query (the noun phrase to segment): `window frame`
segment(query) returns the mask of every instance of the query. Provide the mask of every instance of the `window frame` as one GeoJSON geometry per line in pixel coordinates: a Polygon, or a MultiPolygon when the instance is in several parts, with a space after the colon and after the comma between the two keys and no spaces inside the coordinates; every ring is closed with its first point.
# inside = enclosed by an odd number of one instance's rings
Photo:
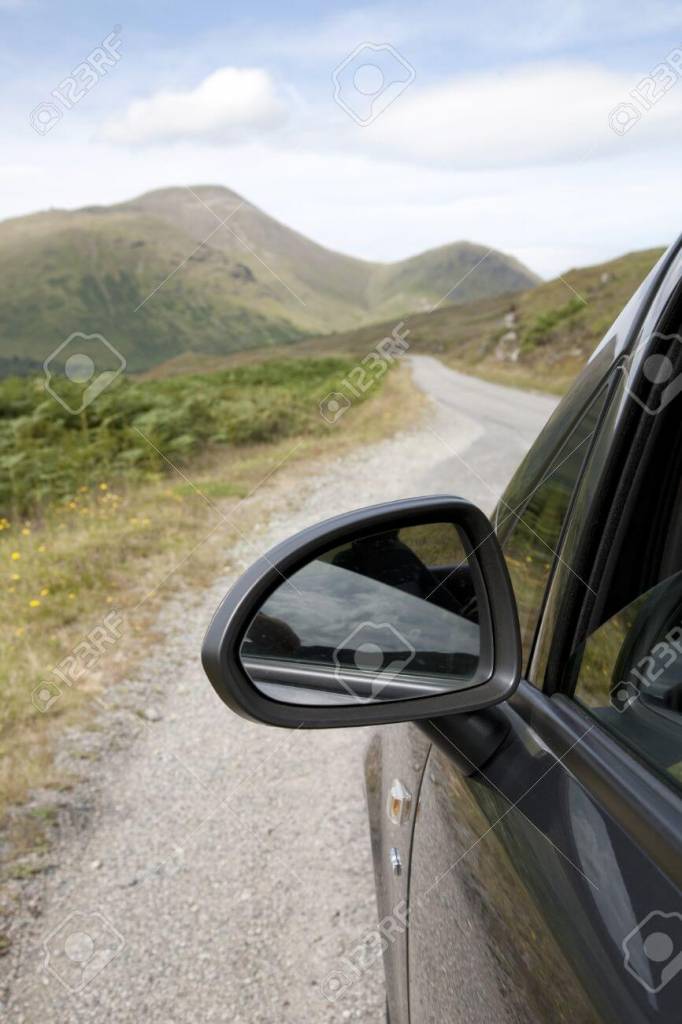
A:
{"type": "MultiPolygon", "coordinates": [[[[547,661],[542,671],[543,690],[523,680],[509,702],[514,713],[555,753],[577,784],[585,788],[600,809],[622,832],[627,841],[646,854],[655,869],[682,892],[682,799],[678,790],[608,731],[567,693],[552,686],[547,661]]],[[[673,264],[682,249],[682,236],[662,258],[620,316],[574,387],[574,393],[587,379],[592,384],[597,364],[608,369],[617,365],[622,354],[629,351],[673,264]]],[[[574,615],[582,605],[583,594],[561,603],[559,618],[549,619],[546,604],[540,625],[547,633],[547,649],[559,660],[570,647],[575,627],[574,615]]],[[[617,396],[613,396],[600,430],[599,453],[593,452],[579,491],[583,492],[588,476],[598,470],[597,481],[603,484],[611,480],[597,459],[603,454],[609,460],[608,469],[613,470],[613,452],[619,441],[618,433],[622,412],[617,396]]],[[[600,514],[615,492],[615,487],[611,486],[592,496],[589,513],[600,514]]],[[[575,528],[578,493],[567,525],[575,528]]],[[[556,573],[550,585],[555,592],[560,581],[556,573]]],[[[589,556],[593,556],[595,543],[585,545],[589,556]]],[[[594,529],[599,531],[601,523],[595,522],[594,529]]]]}
{"type": "MultiPolygon", "coordinates": [[[[585,463],[566,518],[558,553],[563,557],[572,530],[573,551],[566,557],[579,557],[578,566],[590,566],[585,578],[588,587],[572,588],[556,557],[545,594],[529,667],[529,676],[536,672],[537,684],[547,696],[559,695],[591,718],[595,725],[609,740],[638,761],[642,769],[671,789],[679,789],[679,784],[654,764],[645,754],[603,723],[575,694],[580,672],[580,661],[569,674],[568,668],[573,649],[600,627],[599,615],[606,608],[614,586],[613,566],[621,556],[627,533],[620,529],[630,487],[652,456],[652,445],[646,445],[656,428],[657,417],[649,415],[626,391],[622,363],[619,359],[611,369],[620,379],[606,403],[603,420],[602,451],[597,453],[596,437],[590,454],[600,465],[585,463]],[[553,622],[549,613],[551,601],[561,606],[563,614],[553,622]],[[582,492],[583,505],[577,509],[582,492]],[[591,489],[591,498],[585,492],[591,489]]],[[[655,336],[662,317],[682,314],[682,247],[679,240],[667,261],[656,288],[652,290],[638,315],[625,352],[637,351],[639,368],[655,344],[655,336]],[[648,335],[650,339],[643,347],[640,341],[648,335]]],[[[677,368],[682,370],[682,353],[680,349],[677,368]]]]}
{"type": "MultiPolygon", "coordinates": [[[[516,518],[509,513],[509,508],[522,515],[535,489],[539,487],[560,450],[602,388],[607,387],[615,366],[634,343],[646,315],[682,248],[682,235],[661,257],[621,311],[570,390],[555,410],[528,453],[518,467],[497,504],[492,517],[495,532],[504,554],[516,527],[516,523],[505,529],[506,521],[516,518]]],[[[548,686],[546,677],[547,659],[538,666],[537,653],[539,637],[543,636],[546,648],[557,646],[560,629],[550,627],[547,638],[547,613],[548,600],[553,591],[567,531],[573,522],[573,510],[597,440],[609,411],[612,398],[607,395],[590,447],[576,477],[543,590],[537,605],[537,611],[528,655],[523,664],[522,676],[541,692],[554,693],[554,687],[548,686]]]]}

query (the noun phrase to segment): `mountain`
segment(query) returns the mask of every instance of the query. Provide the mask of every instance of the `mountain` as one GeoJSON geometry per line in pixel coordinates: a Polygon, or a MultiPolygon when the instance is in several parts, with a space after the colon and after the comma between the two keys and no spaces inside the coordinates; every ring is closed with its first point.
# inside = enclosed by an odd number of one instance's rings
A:
{"type": "MultiPolygon", "coordinates": [[[[635,252],[595,266],[569,270],[560,277],[517,293],[437,308],[434,312],[405,316],[410,351],[435,354],[446,363],[460,370],[512,385],[539,388],[559,394],[564,392],[664,250],[653,249],[635,252]]],[[[291,355],[329,353],[351,355],[360,359],[395,327],[394,319],[348,331],[306,339],[292,346],[291,355]]],[[[188,361],[159,366],[156,374],[173,373],[192,368],[188,361]]],[[[204,361],[193,369],[223,367],[228,361],[210,364],[204,361]]]]}
{"type": "Polygon", "coordinates": [[[162,189],[121,204],[33,214],[0,223],[0,374],[29,372],[40,367],[45,357],[74,332],[101,334],[125,356],[130,371],[143,370],[186,352],[221,355],[240,350],[289,343],[301,337],[350,328],[376,320],[490,296],[526,288],[538,279],[514,258],[468,242],[457,242],[396,263],[373,263],[333,252],[283,225],[231,191],[217,186],[162,189]]]}

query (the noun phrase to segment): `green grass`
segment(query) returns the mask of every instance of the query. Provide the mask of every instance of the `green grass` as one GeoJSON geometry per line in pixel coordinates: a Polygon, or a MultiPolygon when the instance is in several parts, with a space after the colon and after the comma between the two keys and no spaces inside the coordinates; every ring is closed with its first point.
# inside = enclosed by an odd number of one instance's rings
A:
{"type": "MultiPolygon", "coordinates": [[[[322,433],[326,428],[319,412],[319,401],[336,386],[353,364],[346,358],[273,361],[210,374],[179,376],[158,380],[131,380],[120,377],[78,416],[70,413],[47,391],[40,379],[16,378],[0,381],[0,514],[10,521],[39,514],[45,508],[78,500],[79,487],[122,482],[129,484],[172,472],[172,468],[216,448],[271,442],[300,433],[322,433]]],[[[231,480],[212,481],[213,497],[240,496],[239,487],[231,480]]],[[[77,409],[79,394],[73,384],[62,395],[77,409]]]]}
{"type": "Polygon", "coordinates": [[[521,339],[521,352],[528,353],[540,345],[549,343],[556,328],[561,324],[585,312],[587,308],[587,300],[578,297],[574,297],[563,306],[550,309],[537,315],[530,325],[523,333],[521,339]]]}
{"type": "MultiPolygon", "coordinates": [[[[571,270],[560,277],[523,291],[453,306],[444,306],[433,312],[408,315],[403,317],[411,352],[435,355],[453,368],[500,383],[563,394],[662,253],[659,249],[632,253],[604,264],[571,270]],[[515,361],[502,357],[498,348],[500,339],[511,330],[505,321],[513,313],[518,355],[515,361]]],[[[314,354],[323,351],[356,356],[369,352],[380,339],[390,334],[396,322],[386,321],[351,331],[302,341],[292,345],[291,354],[314,354]]],[[[244,354],[235,358],[257,358],[256,353],[244,354]]]]}
{"type": "Polygon", "coordinates": [[[197,488],[208,498],[244,498],[247,492],[244,487],[237,484],[225,481],[205,479],[201,477],[193,484],[183,484],[176,487],[175,490],[177,494],[183,497],[190,497],[195,493],[197,488]]]}

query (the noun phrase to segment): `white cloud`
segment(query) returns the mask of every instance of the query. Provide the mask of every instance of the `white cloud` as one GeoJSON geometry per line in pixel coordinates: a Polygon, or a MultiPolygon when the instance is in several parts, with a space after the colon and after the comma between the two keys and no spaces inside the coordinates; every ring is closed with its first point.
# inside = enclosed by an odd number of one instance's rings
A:
{"type": "Polygon", "coordinates": [[[418,66],[416,80],[369,128],[361,128],[333,103],[331,79],[325,81],[325,91],[286,93],[291,109],[286,131],[265,131],[283,115],[270,79],[265,73],[225,68],[208,78],[243,85],[245,75],[257,74],[258,89],[229,89],[232,106],[225,112],[223,87],[217,89],[218,109],[206,102],[206,82],[190,93],[157,93],[132,105],[103,139],[96,131],[98,112],[85,103],[44,138],[32,131],[24,114],[12,141],[12,163],[0,176],[0,218],[54,206],[70,207],[119,201],[156,187],[212,181],[232,188],[279,219],[324,245],[371,259],[398,259],[463,237],[516,254],[543,275],[551,276],[571,265],[594,263],[628,250],[663,244],[682,229],[682,196],[678,184],[682,146],[670,124],[682,105],[681,80],[625,136],[617,136],[608,126],[608,112],[631,92],[644,72],[621,75],[595,66],[563,63],[526,66],[494,74],[464,76],[431,86],[422,85],[418,66]],[[110,140],[143,141],[133,151],[110,140]]]}
{"type": "Polygon", "coordinates": [[[202,81],[196,88],[184,91],[161,90],[147,98],[133,101],[123,116],[109,122],[102,133],[108,141],[136,144],[166,142],[187,139],[215,141],[239,141],[255,130],[271,129],[281,123],[285,115],[285,108],[268,73],[264,69],[225,67],[215,71],[202,81]]]}
{"type": "Polygon", "coordinates": [[[625,135],[617,135],[609,125],[609,114],[621,103],[631,101],[630,92],[638,84],[639,78],[589,65],[544,64],[458,78],[430,87],[419,88],[418,80],[366,129],[344,132],[350,144],[419,162],[445,163],[456,169],[538,165],[583,160],[602,155],[622,155],[624,151],[650,145],[657,139],[668,139],[682,112],[682,85],[678,83],[625,135]]]}

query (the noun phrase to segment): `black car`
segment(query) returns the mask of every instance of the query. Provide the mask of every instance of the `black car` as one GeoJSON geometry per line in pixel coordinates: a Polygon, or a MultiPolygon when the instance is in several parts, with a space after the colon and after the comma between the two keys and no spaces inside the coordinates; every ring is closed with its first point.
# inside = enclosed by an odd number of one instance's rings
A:
{"type": "Polygon", "coordinates": [[[411,499],[346,514],[299,534],[262,557],[229,592],[209,627],[202,652],[205,669],[220,698],[242,716],[291,729],[405,723],[376,733],[369,746],[366,774],[380,920],[375,937],[348,955],[323,987],[331,1000],[357,981],[377,949],[384,954],[389,1018],[394,1024],[516,1024],[681,1022],[682,1007],[682,239],[666,253],[617,320],[513,477],[490,522],[472,503],[448,495],[411,499]]]}

